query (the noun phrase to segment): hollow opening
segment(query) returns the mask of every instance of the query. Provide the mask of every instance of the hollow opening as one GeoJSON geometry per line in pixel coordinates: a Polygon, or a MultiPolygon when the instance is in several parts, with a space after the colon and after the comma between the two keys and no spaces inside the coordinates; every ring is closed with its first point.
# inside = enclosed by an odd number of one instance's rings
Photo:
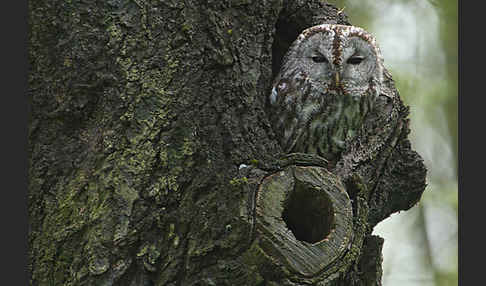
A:
{"type": "Polygon", "coordinates": [[[280,69],[283,58],[292,43],[298,36],[302,30],[296,23],[289,22],[284,18],[280,17],[276,24],[276,30],[272,47],[272,74],[273,72],[272,80],[277,75],[280,69]]]}
{"type": "Polygon", "coordinates": [[[331,201],[326,193],[302,182],[297,181],[294,190],[284,203],[284,209],[282,217],[287,226],[298,240],[305,241],[309,243],[316,243],[326,238],[330,233],[334,226],[334,209],[331,201]]]}

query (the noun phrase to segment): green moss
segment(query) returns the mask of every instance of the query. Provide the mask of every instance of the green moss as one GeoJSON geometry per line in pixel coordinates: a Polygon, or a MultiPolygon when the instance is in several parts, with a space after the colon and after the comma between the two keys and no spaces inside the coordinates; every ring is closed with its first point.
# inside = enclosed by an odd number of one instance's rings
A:
{"type": "Polygon", "coordinates": [[[181,31],[184,32],[189,32],[187,31],[191,30],[191,25],[186,22],[184,22],[181,26],[181,31]]]}
{"type": "Polygon", "coordinates": [[[169,239],[170,239],[174,237],[175,235],[175,226],[172,222],[169,226],[168,240],[169,239]]]}
{"type": "Polygon", "coordinates": [[[161,253],[160,252],[155,245],[151,245],[149,248],[148,257],[148,262],[153,265],[154,264],[155,264],[157,260],[160,256],[161,253]]]}
{"type": "Polygon", "coordinates": [[[89,264],[88,265],[88,269],[90,273],[94,275],[98,275],[103,273],[107,271],[110,265],[107,257],[101,257],[99,258],[93,258],[91,259],[89,264]]]}
{"type": "Polygon", "coordinates": [[[243,264],[250,268],[249,275],[247,280],[252,283],[248,285],[260,285],[264,280],[265,273],[271,272],[274,277],[285,275],[284,274],[281,269],[276,266],[272,258],[266,254],[260,246],[258,241],[256,239],[249,249],[242,254],[243,264]]]}
{"type": "Polygon", "coordinates": [[[67,67],[71,67],[72,65],[72,60],[69,58],[65,58],[64,61],[64,66],[67,67]]]}
{"type": "MultiPolygon", "coordinates": [[[[33,248],[40,253],[38,257],[40,266],[34,274],[34,277],[45,277],[43,273],[52,273],[49,279],[56,285],[65,285],[66,281],[73,279],[69,271],[77,271],[73,267],[73,262],[75,258],[85,255],[84,250],[94,249],[93,244],[107,239],[107,236],[102,234],[101,227],[90,227],[91,223],[101,218],[105,218],[111,210],[105,202],[107,196],[100,196],[97,183],[90,178],[85,171],[80,170],[69,182],[57,196],[57,204],[52,207],[48,212],[44,220],[43,232],[39,234],[33,244],[33,248]],[[85,248],[78,246],[81,237],[90,238],[85,248]]],[[[94,273],[99,273],[105,271],[107,267],[106,261],[97,259],[93,256],[90,260],[91,262],[89,270],[94,273]]]]}
{"type": "Polygon", "coordinates": [[[174,248],[178,248],[180,239],[179,236],[176,235],[174,238],[173,243],[174,248]]]}
{"type": "Polygon", "coordinates": [[[229,183],[231,184],[229,185],[235,186],[239,186],[243,184],[248,184],[248,179],[245,177],[241,177],[243,178],[235,178],[231,179],[229,183]]]}
{"type": "Polygon", "coordinates": [[[136,255],[137,257],[141,257],[145,255],[148,251],[149,245],[147,244],[145,244],[139,251],[136,255]]]}
{"type": "Polygon", "coordinates": [[[181,150],[183,155],[189,156],[193,154],[194,154],[195,150],[195,143],[193,138],[186,138],[188,137],[184,138],[184,142],[181,150]]]}
{"type": "Polygon", "coordinates": [[[110,24],[107,29],[108,33],[112,39],[116,41],[120,41],[122,40],[122,36],[123,34],[121,30],[120,26],[114,23],[110,24]]]}

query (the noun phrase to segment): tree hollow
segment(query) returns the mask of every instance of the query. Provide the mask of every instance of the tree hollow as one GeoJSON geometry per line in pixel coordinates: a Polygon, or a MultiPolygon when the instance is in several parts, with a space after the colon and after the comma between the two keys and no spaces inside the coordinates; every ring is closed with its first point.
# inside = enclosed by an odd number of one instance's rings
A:
{"type": "Polygon", "coordinates": [[[315,243],[325,239],[330,233],[333,227],[334,221],[334,211],[332,202],[326,192],[321,192],[317,189],[311,186],[298,181],[295,185],[294,190],[290,195],[288,199],[284,204],[284,209],[282,217],[287,226],[298,240],[305,241],[309,243],[315,243]]]}
{"type": "Polygon", "coordinates": [[[258,244],[266,256],[272,257],[279,267],[283,267],[304,279],[311,278],[317,278],[345,254],[353,238],[353,218],[351,202],[345,189],[338,177],[321,167],[290,166],[265,178],[258,189],[256,211],[255,215],[258,244]]]}

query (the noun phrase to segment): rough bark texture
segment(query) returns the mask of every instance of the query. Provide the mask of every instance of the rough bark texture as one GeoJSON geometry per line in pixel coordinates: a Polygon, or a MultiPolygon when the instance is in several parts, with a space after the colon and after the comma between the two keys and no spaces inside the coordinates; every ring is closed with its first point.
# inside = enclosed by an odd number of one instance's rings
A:
{"type": "Polygon", "coordinates": [[[303,29],[321,23],[349,24],[345,14],[320,1],[248,0],[218,1],[157,1],[129,0],[85,1],[70,0],[66,1],[29,1],[29,86],[32,111],[29,127],[29,268],[31,285],[381,285],[381,239],[370,235],[374,225],[396,211],[410,208],[419,200],[425,185],[425,169],[419,156],[411,150],[408,138],[408,109],[401,103],[391,77],[387,77],[389,89],[368,121],[369,133],[353,144],[336,166],[324,167],[317,158],[301,154],[284,158],[268,122],[264,106],[272,79],[288,46],[303,29]],[[300,165],[311,165],[341,182],[352,207],[353,240],[336,264],[306,278],[286,266],[264,241],[274,235],[262,233],[255,211],[258,206],[260,182],[276,173],[300,165]]]}

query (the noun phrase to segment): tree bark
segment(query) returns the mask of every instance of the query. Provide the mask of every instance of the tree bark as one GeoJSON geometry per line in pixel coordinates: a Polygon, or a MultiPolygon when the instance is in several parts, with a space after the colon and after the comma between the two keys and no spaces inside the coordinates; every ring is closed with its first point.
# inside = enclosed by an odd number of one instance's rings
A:
{"type": "Polygon", "coordinates": [[[282,154],[267,117],[265,102],[282,57],[289,45],[303,29],[321,23],[350,24],[345,14],[334,7],[320,1],[248,0],[218,1],[163,1],[125,0],[91,1],[68,0],[64,1],[29,1],[29,88],[32,112],[29,124],[29,268],[31,285],[381,285],[381,248],[384,240],[370,234],[374,226],[393,212],[410,208],[418,201],[425,187],[425,168],[420,157],[412,150],[408,138],[408,109],[402,104],[390,75],[386,76],[387,88],[365,124],[367,131],[352,144],[335,165],[329,166],[319,158],[303,154],[282,154]]]}

